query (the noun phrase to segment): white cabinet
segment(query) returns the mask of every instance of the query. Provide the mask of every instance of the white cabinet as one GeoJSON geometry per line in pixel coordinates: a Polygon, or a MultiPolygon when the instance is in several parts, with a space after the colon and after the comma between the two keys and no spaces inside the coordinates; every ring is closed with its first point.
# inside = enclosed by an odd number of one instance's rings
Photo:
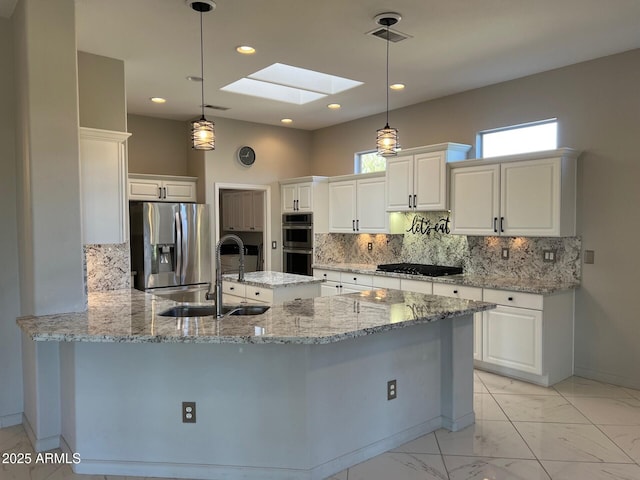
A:
{"type": "Polygon", "coordinates": [[[572,375],[573,371],[573,313],[574,291],[562,292],[552,295],[541,295],[484,288],[483,293],[483,301],[498,304],[497,308],[482,313],[482,357],[475,361],[476,367],[497,373],[534,382],[546,386],[556,383],[572,375]]]}
{"type": "Polygon", "coordinates": [[[353,175],[334,177],[329,180],[329,231],[336,233],[388,233],[388,215],[385,209],[385,173],[373,173],[375,174],[353,175]]]}
{"type": "Polygon", "coordinates": [[[275,304],[305,298],[313,298],[321,295],[320,283],[308,283],[289,285],[274,286],[270,288],[266,286],[259,286],[248,283],[227,280],[223,280],[223,303],[227,305],[248,304],[275,304]]]}
{"type": "Polygon", "coordinates": [[[280,181],[281,205],[281,213],[304,212],[309,212],[313,214],[313,229],[314,233],[328,233],[328,186],[327,177],[315,176],[305,177],[293,178],[280,181]]]}
{"type": "Polygon", "coordinates": [[[576,234],[576,160],[579,153],[569,148],[551,151],[502,157],[498,159],[478,160],[451,164],[451,229],[453,234],[523,236],[572,236],[576,234]]]}
{"type": "MultiPolygon", "coordinates": [[[[478,301],[482,301],[482,289],[478,287],[464,286],[451,284],[433,283],[433,294],[478,301]]],[[[483,321],[482,312],[474,313],[474,350],[473,354],[474,360],[481,360],[483,352],[483,321]]]]}
{"type": "Polygon", "coordinates": [[[471,147],[467,145],[450,143],[445,143],[426,147],[419,147],[403,150],[401,156],[388,158],[386,172],[386,211],[414,211],[445,210],[448,206],[447,175],[446,165],[448,161],[456,161],[466,158],[467,153],[471,147]]]}
{"type": "Polygon", "coordinates": [[[130,134],[125,132],[116,132],[80,127],[80,161],[83,244],[118,244],[127,242],[126,189],[126,183],[127,161],[125,143],[130,134]]]}
{"type": "Polygon", "coordinates": [[[341,272],[330,270],[318,269],[314,269],[314,277],[326,280],[321,285],[321,296],[328,296],[351,293],[369,290],[373,289],[373,276],[364,274],[356,274],[348,272],[341,272]]]}
{"type": "Polygon", "coordinates": [[[238,191],[224,192],[222,195],[222,229],[225,231],[237,231],[258,232],[263,230],[264,226],[264,191],[238,191]]]}
{"type": "Polygon", "coordinates": [[[129,200],[136,200],[162,202],[195,202],[197,198],[196,195],[196,186],[197,178],[193,177],[183,177],[156,175],[137,174],[129,174],[128,187],[128,192],[129,200]]]}

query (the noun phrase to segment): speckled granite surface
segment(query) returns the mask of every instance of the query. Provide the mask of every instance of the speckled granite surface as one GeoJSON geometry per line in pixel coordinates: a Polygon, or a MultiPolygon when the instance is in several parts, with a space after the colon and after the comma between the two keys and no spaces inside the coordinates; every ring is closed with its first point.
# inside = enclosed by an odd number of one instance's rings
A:
{"type": "Polygon", "coordinates": [[[124,290],[89,293],[89,308],[86,312],[19,318],[18,323],[22,330],[35,341],[127,342],[134,343],[232,343],[324,344],[409,326],[436,321],[494,308],[493,304],[416,293],[379,289],[354,294],[298,300],[273,306],[262,315],[250,316],[183,318],[162,317],[157,315],[177,303],[135,290],[124,290]]]}
{"type": "Polygon", "coordinates": [[[93,244],[84,246],[86,273],[86,282],[87,292],[93,292],[111,290],[127,289],[131,287],[130,253],[129,244],[126,243],[122,244],[93,244]]]}
{"type": "Polygon", "coordinates": [[[578,288],[580,284],[576,281],[553,281],[537,278],[525,278],[491,275],[476,275],[468,274],[434,277],[386,272],[376,272],[376,265],[343,263],[345,264],[313,264],[314,268],[357,273],[362,274],[373,274],[383,276],[426,281],[436,283],[441,283],[472,286],[530,293],[546,295],[578,288]]]}
{"type": "MultiPolygon", "coordinates": [[[[245,273],[244,280],[244,284],[265,288],[274,288],[289,287],[319,283],[322,283],[323,280],[309,276],[270,271],[257,271],[255,272],[249,272],[245,273]]],[[[235,274],[226,274],[222,276],[223,280],[237,281],[239,275],[235,274]]]]}

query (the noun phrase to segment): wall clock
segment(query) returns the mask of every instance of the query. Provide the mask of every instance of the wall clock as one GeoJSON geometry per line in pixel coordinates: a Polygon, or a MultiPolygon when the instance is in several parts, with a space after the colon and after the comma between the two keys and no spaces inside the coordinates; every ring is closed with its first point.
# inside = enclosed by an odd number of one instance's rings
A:
{"type": "Polygon", "coordinates": [[[238,149],[237,154],[237,158],[240,163],[245,166],[250,166],[254,164],[256,157],[255,151],[251,147],[247,146],[243,146],[238,149]]]}

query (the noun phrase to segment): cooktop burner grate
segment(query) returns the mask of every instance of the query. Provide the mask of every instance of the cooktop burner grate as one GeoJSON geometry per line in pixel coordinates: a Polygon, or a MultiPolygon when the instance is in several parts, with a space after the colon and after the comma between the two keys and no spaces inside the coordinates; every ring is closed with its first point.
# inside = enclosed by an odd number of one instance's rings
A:
{"type": "Polygon", "coordinates": [[[441,276],[460,274],[463,272],[462,267],[452,267],[448,266],[432,265],[409,263],[395,263],[393,264],[382,264],[377,266],[377,271],[387,272],[402,273],[416,275],[430,276],[434,277],[441,276]]]}

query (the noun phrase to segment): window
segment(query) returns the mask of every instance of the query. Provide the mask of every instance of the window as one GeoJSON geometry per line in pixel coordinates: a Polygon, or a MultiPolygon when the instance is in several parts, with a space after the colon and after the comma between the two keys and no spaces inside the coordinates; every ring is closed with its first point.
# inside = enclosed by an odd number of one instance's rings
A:
{"type": "Polygon", "coordinates": [[[557,118],[543,121],[518,125],[483,131],[478,134],[478,148],[479,156],[484,158],[521,153],[557,149],[557,118]]]}
{"type": "Polygon", "coordinates": [[[376,150],[357,152],[354,157],[354,169],[355,173],[369,173],[382,171],[386,171],[386,159],[383,157],[378,155],[376,150]]]}

